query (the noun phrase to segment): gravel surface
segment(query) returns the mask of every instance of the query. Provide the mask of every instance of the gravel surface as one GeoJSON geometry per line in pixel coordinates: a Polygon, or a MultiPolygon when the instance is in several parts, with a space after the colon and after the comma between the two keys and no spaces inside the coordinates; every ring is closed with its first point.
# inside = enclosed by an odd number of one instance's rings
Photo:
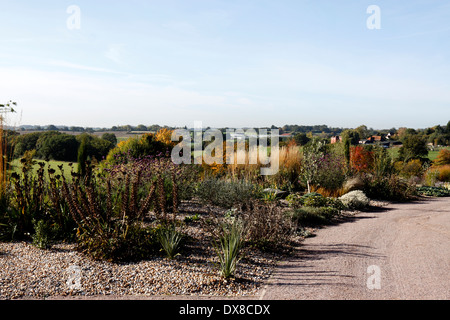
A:
{"type": "MultiPolygon", "coordinates": [[[[116,297],[154,297],[183,296],[195,298],[197,296],[224,297],[251,297],[255,295],[270,275],[277,262],[281,258],[279,254],[271,254],[248,250],[238,266],[235,279],[225,280],[219,275],[216,255],[211,246],[208,238],[199,221],[188,223],[183,232],[190,237],[188,250],[173,260],[169,260],[163,257],[156,257],[140,262],[123,264],[95,261],[75,250],[75,245],[62,243],[52,245],[51,249],[41,250],[27,242],[0,243],[0,299],[34,299],[116,297]]],[[[206,218],[212,211],[201,212],[197,207],[189,211],[185,208],[186,212],[177,218],[182,219],[194,212],[206,218]]]]}
{"type": "Polygon", "coordinates": [[[45,298],[51,296],[60,296],[75,295],[82,296],[105,295],[188,295],[192,294],[203,295],[236,296],[254,295],[257,289],[270,274],[274,261],[269,258],[258,256],[249,257],[241,263],[235,280],[225,281],[219,276],[212,257],[191,256],[172,260],[157,258],[136,263],[122,264],[94,261],[73,250],[73,246],[64,244],[56,245],[50,250],[41,250],[27,243],[0,243],[0,298],[5,299],[28,298],[45,298]]]}
{"type": "Polygon", "coordinates": [[[261,294],[261,299],[278,299],[301,300],[306,299],[325,300],[393,300],[397,299],[408,300],[450,300],[450,198],[433,198],[407,203],[391,203],[381,209],[358,213],[343,223],[320,229],[316,232],[316,237],[307,238],[298,249],[296,255],[280,265],[261,294]]]}

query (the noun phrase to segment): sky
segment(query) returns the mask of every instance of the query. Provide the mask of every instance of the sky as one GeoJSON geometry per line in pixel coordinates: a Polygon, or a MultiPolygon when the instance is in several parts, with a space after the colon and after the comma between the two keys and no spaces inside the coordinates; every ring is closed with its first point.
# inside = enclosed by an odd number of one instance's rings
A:
{"type": "Polygon", "coordinates": [[[17,113],[7,117],[15,125],[59,125],[93,127],[108,127],[122,125],[154,124],[191,127],[200,120],[204,126],[237,128],[292,124],[353,128],[362,125],[377,129],[405,127],[423,128],[446,124],[450,119],[450,1],[438,0],[218,0],[162,0],[96,1],[72,0],[10,1],[0,0],[0,104],[12,100],[18,102],[17,113]]]}

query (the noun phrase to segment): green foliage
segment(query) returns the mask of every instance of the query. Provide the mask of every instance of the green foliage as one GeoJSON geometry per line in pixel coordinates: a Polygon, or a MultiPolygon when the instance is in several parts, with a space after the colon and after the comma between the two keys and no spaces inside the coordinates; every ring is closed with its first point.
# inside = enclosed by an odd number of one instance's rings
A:
{"type": "Polygon", "coordinates": [[[420,195],[434,197],[446,197],[450,196],[450,190],[449,190],[445,188],[429,186],[420,186],[422,187],[417,187],[417,191],[420,195]]]}
{"type": "Polygon", "coordinates": [[[33,132],[35,133],[31,133],[18,136],[15,141],[15,147],[14,156],[16,157],[20,157],[24,155],[26,151],[28,151],[35,150],[37,146],[37,142],[41,135],[41,133],[39,132],[33,132]]]}
{"type": "Polygon", "coordinates": [[[242,222],[238,219],[234,219],[232,223],[223,223],[222,228],[222,233],[218,237],[218,239],[213,239],[213,245],[219,260],[219,266],[220,274],[225,278],[235,277],[237,265],[241,258],[241,252],[244,242],[244,228],[242,222]]]}
{"type": "Polygon", "coordinates": [[[368,149],[373,152],[373,160],[374,158],[372,172],[377,177],[383,177],[390,176],[393,172],[392,158],[386,149],[382,147],[378,146],[373,146],[368,149]]]}
{"type": "Polygon", "coordinates": [[[47,132],[42,132],[38,139],[36,143],[36,156],[40,159],[48,160],[71,161],[76,161],[77,156],[78,142],[75,136],[55,131],[49,131],[47,132]]]}
{"type": "Polygon", "coordinates": [[[339,214],[339,210],[335,208],[329,207],[309,207],[305,206],[305,207],[296,208],[290,211],[291,218],[298,226],[302,227],[313,226],[317,226],[329,224],[332,219],[339,214]]]}
{"type": "Polygon", "coordinates": [[[300,198],[300,202],[302,206],[313,207],[321,207],[325,206],[327,202],[327,198],[318,193],[312,192],[314,193],[308,193],[304,195],[300,198]]]}
{"type": "Polygon", "coordinates": [[[308,144],[304,146],[303,151],[303,161],[300,174],[300,178],[307,186],[309,193],[311,190],[311,186],[316,184],[321,169],[322,161],[325,156],[326,152],[326,144],[319,139],[314,137],[308,144]]]}
{"type": "Polygon", "coordinates": [[[360,134],[358,130],[354,130],[348,129],[349,130],[344,130],[341,135],[344,143],[347,141],[352,145],[358,145],[359,143],[360,138],[360,134]]]}
{"type": "Polygon", "coordinates": [[[155,156],[161,153],[165,153],[167,150],[167,146],[163,143],[156,140],[155,135],[150,133],[148,134],[144,134],[143,136],[134,138],[129,138],[128,140],[121,142],[114,148],[110,150],[106,158],[108,163],[112,164],[125,163],[133,159],[138,159],[146,156],[151,155],[155,156]]]}
{"type": "Polygon", "coordinates": [[[179,255],[180,253],[183,237],[182,233],[177,230],[175,224],[170,225],[161,227],[157,232],[157,237],[168,259],[172,259],[179,255]]]}
{"type": "Polygon", "coordinates": [[[108,141],[113,145],[111,146],[116,146],[117,142],[118,142],[117,139],[116,135],[113,133],[104,133],[101,138],[102,139],[108,141]]]}
{"type": "Polygon", "coordinates": [[[364,183],[363,192],[371,199],[386,200],[390,200],[405,201],[413,199],[416,195],[416,187],[412,184],[396,175],[382,176],[367,175],[363,175],[362,179],[364,183]]]}
{"type": "Polygon", "coordinates": [[[93,135],[88,134],[84,133],[77,136],[77,140],[80,146],[80,148],[83,143],[85,148],[84,152],[85,154],[84,158],[86,159],[90,158],[93,161],[100,161],[106,157],[111,149],[113,149],[116,143],[113,143],[107,139],[99,138],[93,135]]]}
{"type": "Polygon", "coordinates": [[[297,145],[303,146],[307,144],[310,140],[311,139],[307,137],[305,133],[296,133],[293,138],[297,145]]]}
{"type": "Polygon", "coordinates": [[[344,147],[344,157],[348,166],[350,163],[351,152],[350,152],[352,144],[353,145],[358,145],[359,143],[360,138],[360,134],[358,130],[353,130],[347,129],[349,130],[344,130],[341,134],[344,147]]]}
{"type": "Polygon", "coordinates": [[[251,184],[244,181],[227,181],[218,179],[210,178],[199,183],[196,194],[203,203],[214,205],[225,208],[231,208],[247,201],[257,196],[255,187],[251,184]]]}
{"type": "Polygon", "coordinates": [[[82,175],[83,177],[86,173],[86,163],[88,155],[87,152],[87,138],[83,138],[78,149],[78,154],[77,158],[78,164],[78,173],[82,175]]]}
{"type": "Polygon", "coordinates": [[[308,207],[314,207],[318,208],[323,207],[330,207],[339,211],[345,208],[342,203],[339,199],[330,197],[325,197],[318,193],[312,192],[301,196],[298,194],[293,194],[289,195],[286,199],[289,203],[290,207],[295,208],[299,208],[303,206],[308,207]]]}
{"type": "Polygon", "coordinates": [[[49,224],[44,220],[40,220],[36,222],[34,219],[33,223],[35,231],[33,235],[32,234],[32,239],[33,245],[34,245],[38,248],[43,249],[47,249],[50,245],[50,232],[51,232],[49,224]]]}
{"type": "Polygon", "coordinates": [[[402,142],[403,144],[399,151],[398,160],[402,161],[407,162],[412,159],[418,159],[423,158],[428,156],[428,150],[426,144],[426,140],[420,136],[416,134],[408,134],[403,137],[402,142]]]}
{"type": "Polygon", "coordinates": [[[187,223],[198,221],[200,220],[200,217],[198,213],[195,213],[197,214],[191,216],[187,216],[184,218],[184,222],[187,223]]]}

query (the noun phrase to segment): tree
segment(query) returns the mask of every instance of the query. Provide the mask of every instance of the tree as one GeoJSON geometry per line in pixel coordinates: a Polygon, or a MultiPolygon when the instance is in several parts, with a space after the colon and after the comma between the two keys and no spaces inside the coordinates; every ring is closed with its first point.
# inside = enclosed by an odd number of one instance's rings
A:
{"type": "Polygon", "coordinates": [[[344,142],[346,141],[344,140],[349,140],[350,144],[353,145],[359,145],[360,137],[360,135],[358,131],[357,130],[347,129],[348,130],[344,130],[341,135],[344,142]]]}
{"type": "MultiPolygon", "coordinates": [[[[115,144],[108,140],[101,138],[95,136],[87,133],[82,134],[77,136],[77,139],[80,145],[78,153],[80,151],[81,145],[84,143],[83,149],[84,147],[83,153],[85,153],[85,160],[89,158],[92,160],[102,161],[101,160],[106,157],[110,150],[115,147],[115,144]]],[[[115,138],[115,135],[112,136],[115,138]]]]}
{"type": "Polygon", "coordinates": [[[48,125],[46,129],[46,130],[51,131],[57,131],[58,129],[56,126],[51,124],[52,125],[48,125]]]}
{"type": "Polygon", "coordinates": [[[307,144],[311,139],[307,137],[308,136],[304,133],[297,133],[293,138],[296,143],[301,146],[303,146],[307,144]]]}
{"type": "Polygon", "coordinates": [[[311,186],[316,183],[321,165],[323,160],[325,156],[326,147],[324,142],[317,138],[313,138],[303,149],[303,158],[301,170],[300,178],[306,183],[308,192],[309,194],[311,191],[311,186]]]}
{"type": "Polygon", "coordinates": [[[34,133],[25,134],[18,137],[17,136],[14,153],[14,157],[19,157],[23,156],[26,151],[30,151],[36,149],[37,142],[41,135],[41,132],[32,132],[34,133]]]}
{"type": "Polygon", "coordinates": [[[106,140],[112,143],[113,146],[117,145],[117,138],[115,134],[113,133],[104,133],[101,138],[104,140],[106,140]]]}
{"type": "Polygon", "coordinates": [[[406,134],[402,140],[403,145],[399,150],[398,160],[406,162],[413,159],[419,159],[427,157],[428,153],[427,145],[426,144],[426,140],[416,134],[406,134]]]}
{"type": "Polygon", "coordinates": [[[361,139],[365,139],[369,137],[370,135],[369,129],[368,129],[366,125],[361,125],[354,130],[357,132],[358,132],[360,140],[361,139]]]}
{"type": "Polygon", "coordinates": [[[86,172],[86,162],[88,158],[87,150],[88,144],[88,138],[89,137],[85,136],[81,138],[81,142],[79,147],[78,150],[77,158],[78,166],[78,173],[84,176],[86,172]]]}
{"type": "Polygon", "coordinates": [[[348,130],[344,130],[341,135],[344,146],[344,154],[348,167],[350,164],[351,153],[350,151],[351,145],[359,145],[359,141],[360,137],[358,131],[349,129],[348,130]]]}
{"type": "Polygon", "coordinates": [[[75,136],[63,133],[52,131],[47,131],[42,133],[38,140],[36,144],[36,157],[46,160],[50,160],[50,159],[62,161],[69,161],[74,162],[77,158],[78,142],[75,136]]]}
{"type": "Polygon", "coordinates": [[[142,124],[139,124],[136,128],[137,131],[146,131],[148,130],[146,126],[142,124]]]}

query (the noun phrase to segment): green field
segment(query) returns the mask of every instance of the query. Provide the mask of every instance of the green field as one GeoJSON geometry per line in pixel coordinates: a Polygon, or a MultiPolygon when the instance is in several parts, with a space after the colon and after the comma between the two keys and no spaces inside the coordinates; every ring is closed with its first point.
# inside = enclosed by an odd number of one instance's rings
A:
{"type": "MultiPolygon", "coordinates": [[[[70,174],[72,170],[76,171],[78,167],[77,163],[73,163],[72,167],[69,166],[69,162],[51,160],[47,162],[42,160],[34,160],[35,162],[32,169],[33,175],[36,175],[37,171],[40,167],[38,163],[41,162],[45,163],[45,176],[48,177],[47,170],[48,167],[52,168],[57,172],[54,174],[61,174],[61,172],[58,166],[63,165],[63,169],[66,177],[70,177],[70,174]]],[[[20,161],[20,159],[16,159],[12,161],[12,172],[14,172],[21,173],[21,169],[22,167],[20,161]]]]}
{"type": "MultiPolygon", "coordinates": [[[[444,147],[431,151],[429,151],[428,156],[428,158],[432,161],[434,161],[437,157],[441,149],[446,149],[450,150],[450,147],[444,147]]],[[[400,148],[396,147],[394,148],[390,148],[388,149],[390,154],[393,159],[396,159],[398,155],[399,151],[400,148]]]]}

